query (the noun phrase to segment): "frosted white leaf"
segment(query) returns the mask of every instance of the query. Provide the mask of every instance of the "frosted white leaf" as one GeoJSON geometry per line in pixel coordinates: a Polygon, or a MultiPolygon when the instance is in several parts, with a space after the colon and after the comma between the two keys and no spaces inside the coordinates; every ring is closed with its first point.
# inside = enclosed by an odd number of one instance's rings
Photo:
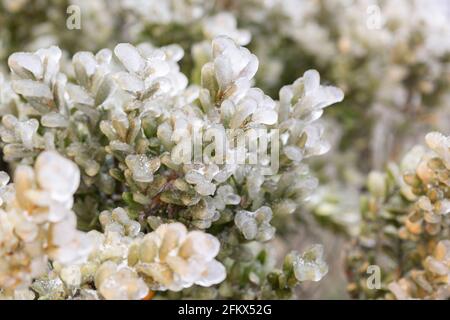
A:
{"type": "Polygon", "coordinates": [[[10,56],[8,60],[8,64],[12,71],[13,71],[22,78],[27,78],[31,79],[33,78],[37,80],[42,78],[43,74],[43,67],[40,58],[36,55],[32,53],[18,52],[20,53],[15,53],[10,56]]]}
{"type": "Polygon", "coordinates": [[[66,87],[68,95],[72,101],[78,104],[81,104],[90,106],[94,105],[94,100],[83,87],[77,85],[69,84],[66,87]]]}
{"type": "Polygon", "coordinates": [[[45,67],[44,72],[44,82],[47,84],[51,84],[56,77],[59,71],[59,62],[61,58],[62,54],[61,50],[55,46],[51,46],[50,48],[42,49],[37,50],[36,53],[40,58],[42,62],[45,67]]]}
{"type": "Polygon", "coordinates": [[[127,70],[131,72],[138,73],[139,71],[144,69],[145,65],[145,60],[141,56],[138,51],[135,47],[128,43],[120,43],[115,47],[114,52],[117,57],[127,70]]]}
{"type": "Polygon", "coordinates": [[[450,169],[450,136],[445,136],[442,134],[438,132],[431,132],[426,135],[425,139],[428,146],[434,151],[442,158],[447,169],[450,169]]]}
{"type": "Polygon", "coordinates": [[[135,151],[134,150],[133,147],[126,143],[117,140],[113,140],[115,141],[110,142],[110,146],[112,150],[115,150],[127,153],[131,153],[135,151]]]}
{"type": "Polygon", "coordinates": [[[304,73],[303,77],[304,81],[305,93],[308,94],[313,92],[318,89],[319,89],[320,85],[320,74],[315,70],[309,70],[304,73]]]}
{"type": "Polygon", "coordinates": [[[236,215],[234,220],[236,225],[241,232],[242,232],[244,236],[247,240],[251,240],[255,238],[257,234],[258,230],[258,225],[251,212],[245,211],[238,211],[236,215]]]}
{"type": "Polygon", "coordinates": [[[35,300],[36,296],[34,292],[27,288],[23,289],[18,289],[14,290],[14,300],[35,300]]]}
{"type": "Polygon", "coordinates": [[[182,47],[176,44],[172,44],[164,47],[162,49],[164,52],[167,59],[174,61],[179,61],[183,58],[184,54],[184,51],[182,47]]]}
{"type": "Polygon", "coordinates": [[[8,174],[4,171],[0,171],[0,186],[5,186],[9,182],[10,178],[8,174]]]}
{"type": "Polygon", "coordinates": [[[112,57],[112,53],[110,49],[103,49],[99,51],[95,56],[96,59],[99,64],[109,64],[111,61],[112,57]]]}
{"type": "Polygon", "coordinates": [[[444,276],[448,275],[448,267],[445,263],[434,258],[435,257],[428,256],[425,260],[425,266],[427,270],[437,275],[444,276]]]}
{"type": "Polygon", "coordinates": [[[29,119],[31,120],[23,121],[19,121],[17,125],[17,130],[19,134],[21,140],[25,148],[30,149],[32,149],[34,145],[33,140],[34,136],[35,136],[39,126],[39,122],[35,119],[29,119]]]}
{"type": "Polygon", "coordinates": [[[30,221],[25,221],[15,227],[15,231],[20,238],[26,242],[29,242],[34,240],[37,236],[39,231],[38,226],[30,221]]]}
{"type": "Polygon", "coordinates": [[[203,175],[200,173],[193,170],[191,170],[185,174],[185,178],[188,183],[192,184],[196,184],[201,183],[205,179],[203,175]]]}
{"type": "Polygon", "coordinates": [[[241,230],[245,238],[245,239],[250,240],[255,239],[257,235],[258,230],[257,225],[255,220],[251,219],[242,219],[239,226],[240,226],[240,230],[241,230]]]}
{"type": "Polygon", "coordinates": [[[15,92],[24,96],[29,97],[44,98],[49,100],[53,99],[53,95],[48,86],[41,82],[30,80],[13,80],[12,83],[12,87],[15,92]]]}
{"type": "Polygon", "coordinates": [[[278,115],[276,111],[268,109],[264,109],[266,110],[261,110],[253,114],[252,119],[253,122],[259,123],[267,125],[272,125],[276,123],[278,118],[278,115]]]}
{"type": "Polygon", "coordinates": [[[67,118],[60,114],[60,113],[55,112],[51,112],[42,116],[41,120],[41,124],[46,127],[53,128],[63,127],[67,127],[69,123],[67,118]]]}
{"type": "Polygon", "coordinates": [[[397,300],[405,300],[410,298],[410,296],[398,282],[391,282],[390,284],[389,282],[388,288],[394,295],[397,300]]]}
{"type": "Polygon", "coordinates": [[[308,281],[318,281],[322,279],[328,272],[328,268],[327,264],[323,260],[323,245],[314,245],[300,256],[297,256],[293,264],[295,276],[299,282],[308,281]]]}
{"type": "Polygon", "coordinates": [[[142,153],[137,155],[128,155],[125,160],[126,163],[132,172],[134,181],[141,182],[147,183],[153,181],[153,173],[160,167],[160,162],[158,158],[151,159],[142,153]]]}
{"type": "Polygon", "coordinates": [[[342,90],[336,87],[330,86],[325,86],[322,91],[321,94],[322,102],[318,104],[317,108],[322,108],[338,102],[342,101],[344,97],[344,94],[342,90]]]}
{"type": "Polygon", "coordinates": [[[142,92],[144,89],[144,82],[136,76],[126,72],[119,72],[114,75],[114,78],[119,87],[124,90],[127,91],[134,93],[142,92]]]}
{"type": "Polygon", "coordinates": [[[186,228],[183,224],[176,222],[177,223],[163,224],[159,225],[155,231],[145,235],[143,239],[136,243],[137,247],[130,251],[128,257],[128,261],[132,261],[131,264],[138,272],[155,282],[154,287],[160,290],[164,290],[179,291],[184,288],[188,288],[194,284],[198,284],[204,286],[210,286],[219,283],[225,279],[225,267],[214,259],[218,253],[220,248],[220,242],[213,236],[201,231],[194,231],[188,232],[186,228]]]}
{"type": "Polygon", "coordinates": [[[69,266],[62,269],[60,273],[61,277],[61,278],[65,283],[67,285],[70,287],[76,287],[80,286],[82,280],[82,276],[81,271],[79,266],[73,265],[74,266],[69,266]]]}
{"type": "Polygon", "coordinates": [[[67,245],[75,236],[77,231],[76,228],[76,219],[72,214],[70,217],[57,222],[53,224],[50,232],[52,239],[52,243],[58,246],[63,247],[67,245]]]}
{"type": "Polygon", "coordinates": [[[245,48],[239,47],[228,37],[221,36],[214,39],[212,44],[213,46],[214,68],[216,77],[220,88],[225,91],[234,83],[239,88],[242,84],[242,89],[246,90],[250,86],[250,82],[258,68],[258,59],[245,48]]]}
{"type": "Polygon", "coordinates": [[[95,282],[97,289],[104,298],[110,300],[139,300],[144,298],[148,293],[148,288],[144,281],[131,269],[126,267],[120,267],[110,261],[107,261],[100,266],[97,271],[95,277],[95,282]]]}
{"type": "Polygon", "coordinates": [[[444,199],[440,201],[439,214],[444,215],[446,215],[450,213],[450,200],[448,199],[444,199]]]}
{"type": "Polygon", "coordinates": [[[251,100],[244,100],[243,102],[238,105],[236,110],[230,122],[230,127],[233,128],[238,128],[242,125],[246,118],[253,114],[256,110],[257,106],[255,102],[251,100]]]}
{"type": "Polygon", "coordinates": [[[303,153],[301,149],[297,147],[293,146],[286,146],[283,150],[285,154],[289,159],[293,161],[300,162],[303,158],[303,153]]]}
{"type": "Polygon", "coordinates": [[[306,133],[307,139],[305,144],[306,156],[319,155],[326,153],[330,148],[329,142],[322,140],[323,131],[325,131],[321,125],[312,125],[308,125],[304,130],[305,135],[306,133]]]}
{"type": "Polygon", "coordinates": [[[203,181],[197,184],[196,183],[195,189],[198,193],[204,196],[211,195],[215,193],[216,187],[213,183],[205,181],[203,181]]]}
{"type": "Polygon", "coordinates": [[[66,201],[72,198],[73,195],[77,189],[80,181],[80,173],[78,167],[71,161],[65,158],[53,151],[45,151],[39,155],[35,163],[35,168],[38,182],[41,187],[49,192],[54,199],[60,201],[66,201]]]}
{"type": "Polygon", "coordinates": [[[226,276],[226,270],[224,266],[219,262],[216,260],[211,260],[207,265],[205,270],[201,273],[201,275],[200,279],[195,282],[195,284],[205,287],[207,287],[220,283],[225,280],[226,276]]]}
{"type": "Polygon", "coordinates": [[[272,218],[272,211],[270,207],[264,206],[256,210],[256,211],[254,215],[257,222],[259,223],[266,222],[270,222],[270,221],[272,218]]]}
{"type": "Polygon", "coordinates": [[[74,69],[77,75],[77,78],[82,79],[85,81],[90,77],[94,75],[96,69],[97,63],[97,62],[94,56],[91,52],[77,52],[73,57],[72,62],[73,60],[74,69]]]}
{"type": "Polygon", "coordinates": [[[259,229],[258,234],[256,238],[256,240],[263,242],[270,240],[274,237],[276,229],[273,227],[269,225],[264,225],[259,229]]]}
{"type": "Polygon", "coordinates": [[[433,210],[433,206],[429,198],[425,196],[421,196],[417,201],[417,205],[418,205],[420,209],[427,211],[431,211],[433,210]]]}

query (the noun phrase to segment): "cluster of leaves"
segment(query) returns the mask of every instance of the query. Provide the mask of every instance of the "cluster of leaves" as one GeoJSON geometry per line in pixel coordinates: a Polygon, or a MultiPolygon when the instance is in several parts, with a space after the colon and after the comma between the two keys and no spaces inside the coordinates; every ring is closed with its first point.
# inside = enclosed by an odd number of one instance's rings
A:
{"type": "Polygon", "coordinates": [[[388,298],[407,299],[411,298],[446,299],[450,297],[449,279],[450,275],[450,244],[449,240],[450,212],[450,137],[435,132],[427,134],[426,139],[429,151],[420,146],[412,149],[405,157],[399,167],[391,163],[386,173],[372,172],[367,179],[369,192],[362,200],[361,208],[363,216],[362,230],[349,252],[347,258],[348,275],[350,279],[349,290],[352,296],[360,298],[388,298]],[[381,267],[381,283],[378,289],[367,280],[369,264],[381,267]]]}
{"type": "MultiPolygon", "coordinates": [[[[55,169],[51,182],[57,189],[63,182],[76,186],[72,207],[78,216],[78,227],[87,231],[98,228],[98,221],[104,233],[88,232],[93,248],[82,263],[60,265],[44,252],[45,259],[53,263],[44,280],[35,269],[25,281],[1,284],[7,296],[31,286],[39,298],[143,298],[149,290],[178,292],[195,284],[207,287],[223,282],[226,274],[240,273],[239,282],[231,276],[222,284],[225,296],[238,297],[252,294],[256,297],[291,296],[295,284],[308,280],[317,281],[327,273],[319,246],[304,255],[291,254],[280,274],[265,266],[267,260],[264,245],[255,254],[244,248],[250,242],[265,243],[274,237],[275,229],[270,223],[273,215],[288,215],[295,211],[318,183],[308,172],[304,159],[327,151],[329,147],[322,137],[323,130],[316,122],[326,107],[343,99],[342,91],[334,87],[321,85],[318,71],[310,70],[292,84],[281,88],[279,101],[272,100],[260,89],[252,86],[252,79],[258,69],[258,59],[246,49],[237,45],[229,37],[217,37],[212,41],[211,58],[201,69],[201,86],[191,85],[176,63],[183,57],[183,50],[177,45],[156,48],[146,44],[135,47],[127,43],[118,44],[113,52],[105,48],[96,54],[87,51],[75,54],[70,65],[65,66],[60,48],[56,47],[12,54],[7,61],[12,72],[3,82],[2,108],[4,113],[0,128],[4,158],[12,168],[21,164],[32,165],[48,149],[72,160],[80,171],[80,184],[61,181],[67,178],[59,171],[65,159],[51,163],[43,172],[55,169]],[[197,131],[207,137],[218,133],[227,138],[224,151],[216,146],[213,155],[203,154],[203,159],[185,162],[182,150],[193,142],[197,131]],[[251,129],[279,129],[279,134],[271,137],[264,150],[251,151],[250,146],[235,145],[233,138],[254,139],[251,129]],[[267,150],[279,151],[279,170],[269,175],[265,173],[267,150]],[[219,153],[244,155],[243,163],[214,161],[219,153]],[[34,280],[41,286],[47,281],[46,292],[35,289],[34,280]],[[253,165],[247,159],[256,155],[261,160],[253,165]],[[253,283],[259,284],[251,292],[247,287],[253,283]],[[221,263],[213,259],[217,254],[221,263]]],[[[5,211],[13,229],[23,226],[5,201],[5,211]]],[[[50,214],[60,209],[32,196],[32,200],[49,209],[50,214]]],[[[207,150],[210,141],[200,141],[202,150],[207,150]]],[[[193,290],[180,294],[188,296],[198,294],[193,290]]],[[[6,252],[14,251],[14,246],[5,246],[6,252]]],[[[34,215],[27,207],[25,215],[34,215]]],[[[16,240],[27,243],[28,237],[16,240]]],[[[9,276],[7,268],[2,276],[9,276]]]]}

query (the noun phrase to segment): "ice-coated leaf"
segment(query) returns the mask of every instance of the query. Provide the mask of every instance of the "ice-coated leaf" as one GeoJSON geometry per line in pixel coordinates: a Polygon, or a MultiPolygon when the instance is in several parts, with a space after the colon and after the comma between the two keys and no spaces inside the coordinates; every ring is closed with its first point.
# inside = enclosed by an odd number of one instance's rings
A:
{"type": "Polygon", "coordinates": [[[30,120],[18,122],[16,130],[18,131],[21,140],[24,146],[28,149],[32,149],[33,147],[33,139],[37,131],[39,126],[39,122],[35,119],[30,119],[30,120]]]}
{"type": "Polygon", "coordinates": [[[303,77],[304,81],[304,89],[306,93],[307,94],[313,92],[319,88],[320,86],[320,74],[315,70],[309,70],[304,73],[303,77]]]}
{"type": "Polygon", "coordinates": [[[277,121],[278,117],[278,113],[275,110],[265,109],[252,114],[252,121],[254,122],[263,124],[268,125],[274,125],[277,121]]]}
{"type": "Polygon", "coordinates": [[[216,189],[216,188],[215,184],[212,183],[207,181],[203,181],[197,184],[196,183],[195,189],[198,193],[204,196],[213,195],[216,189]]]}
{"type": "Polygon", "coordinates": [[[68,84],[66,88],[67,88],[67,92],[70,98],[74,103],[86,105],[90,106],[94,105],[94,100],[83,87],[77,85],[69,84],[68,84]]]}
{"type": "Polygon", "coordinates": [[[8,64],[12,71],[22,78],[34,79],[35,80],[42,78],[43,74],[43,66],[40,59],[38,55],[32,53],[18,52],[20,53],[15,53],[10,56],[8,60],[8,64]]]}
{"type": "Polygon", "coordinates": [[[117,57],[127,70],[131,72],[137,73],[144,70],[145,64],[145,60],[141,56],[139,52],[135,47],[128,43],[120,43],[115,47],[114,52],[117,57]]]}
{"type": "Polygon", "coordinates": [[[0,171],[0,186],[5,186],[9,182],[10,178],[8,174],[4,171],[0,171]]]}
{"type": "Polygon", "coordinates": [[[49,99],[49,100],[53,98],[52,93],[47,85],[37,81],[29,80],[14,80],[12,83],[13,90],[17,93],[22,95],[26,97],[32,97],[49,99]]]}
{"type": "Polygon", "coordinates": [[[294,273],[297,280],[301,282],[306,281],[318,281],[322,279],[328,272],[328,267],[323,258],[323,245],[313,245],[300,256],[297,256],[295,260],[293,265],[294,269],[294,273]]]}
{"type": "Polygon", "coordinates": [[[49,48],[43,49],[39,49],[36,53],[40,58],[42,62],[45,67],[44,72],[44,82],[49,84],[55,79],[57,74],[59,71],[59,64],[62,54],[61,50],[57,46],[52,46],[49,48]]]}
{"type": "Polygon", "coordinates": [[[445,136],[442,134],[438,132],[431,132],[426,135],[425,139],[428,146],[440,156],[441,156],[447,169],[449,169],[450,171],[450,136],[445,136]]]}
{"type": "Polygon", "coordinates": [[[59,113],[54,112],[50,112],[50,113],[43,115],[41,119],[41,124],[46,127],[53,128],[63,127],[67,127],[69,123],[67,118],[62,115],[59,113]]]}
{"type": "Polygon", "coordinates": [[[91,52],[77,52],[73,57],[73,64],[75,73],[78,81],[84,86],[88,86],[90,77],[94,75],[97,66],[97,62],[94,56],[91,52]]]}
{"type": "Polygon", "coordinates": [[[147,183],[153,181],[153,173],[160,167],[160,162],[158,158],[151,159],[142,153],[137,155],[128,155],[125,160],[126,163],[132,172],[134,181],[141,182],[147,183]]]}
{"type": "Polygon", "coordinates": [[[144,89],[144,82],[136,76],[126,72],[119,72],[114,75],[114,78],[119,87],[124,90],[127,91],[134,93],[142,92],[144,89]]]}
{"type": "Polygon", "coordinates": [[[113,79],[112,81],[109,77],[105,77],[102,81],[98,87],[97,92],[95,98],[95,105],[99,105],[106,101],[106,100],[112,93],[114,89],[113,79]]]}
{"type": "Polygon", "coordinates": [[[272,210],[268,206],[264,206],[253,212],[242,210],[238,211],[236,215],[234,220],[237,227],[242,233],[245,239],[250,240],[256,239],[258,241],[267,241],[271,239],[275,233],[275,228],[270,225],[270,221],[272,217],[272,210]]]}

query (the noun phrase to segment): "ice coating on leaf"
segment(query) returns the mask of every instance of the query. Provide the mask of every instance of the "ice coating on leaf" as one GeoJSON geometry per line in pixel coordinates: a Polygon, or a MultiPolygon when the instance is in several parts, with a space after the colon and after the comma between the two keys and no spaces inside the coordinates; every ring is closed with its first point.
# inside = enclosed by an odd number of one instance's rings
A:
{"type": "Polygon", "coordinates": [[[94,56],[91,52],[77,52],[73,57],[74,70],[76,73],[78,78],[82,80],[85,84],[90,76],[94,75],[97,63],[94,56]]]}
{"type": "Polygon", "coordinates": [[[94,100],[86,91],[83,87],[75,85],[69,84],[68,84],[66,88],[67,88],[67,92],[71,100],[76,103],[81,104],[87,105],[91,106],[94,105],[94,100]]]}
{"type": "Polygon", "coordinates": [[[426,150],[422,148],[418,147],[413,148],[405,157],[402,163],[409,164],[402,166],[403,179],[401,180],[402,184],[402,193],[410,200],[415,202],[413,207],[418,209],[409,212],[404,227],[401,231],[402,237],[416,237],[424,233],[436,236],[446,228],[445,220],[445,216],[449,211],[449,203],[445,191],[450,182],[449,178],[449,169],[446,164],[446,158],[448,151],[448,144],[444,135],[436,132],[432,132],[427,135],[425,140],[431,150],[426,150]]]}
{"type": "Polygon", "coordinates": [[[172,96],[177,94],[186,88],[188,80],[179,70],[179,66],[175,62],[182,57],[183,52],[181,48],[170,46],[161,48],[155,48],[144,44],[137,48],[128,43],[121,43],[116,46],[114,50],[115,55],[124,67],[126,71],[120,71],[115,73],[113,77],[120,88],[131,93],[140,95],[144,99],[155,96],[172,96]]]}
{"type": "Polygon", "coordinates": [[[134,179],[139,182],[153,182],[153,173],[160,167],[160,162],[158,158],[150,159],[145,155],[141,154],[139,155],[128,155],[126,159],[125,158],[126,163],[132,172],[134,179]]]}
{"type": "Polygon", "coordinates": [[[30,80],[15,80],[12,84],[15,92],[24,96],[34,98],[40,98],[44,101],[50,101],[53,97],[51,92],[48,86],[42,83],[36,81],[30,80]]]}
{"type": "Polygon", "coordinates": [[[126,67],[128,71],[136,73],[143,70],[145,63],[138,51],[135,47],[128,43],[121,43],[116,46],[114,50],[115,54],[124,66],[126,67]]]}
{"type": "Polygon", "coordinates": [[[276,123],[278,119],[278,115],[275,109],[275,102],[270,97],[266,96],[263,91],[252,87],[239,102],[235,104],[230,101],[229,107],[234,109],[227,112],[232,113],[229,126],[234,129],[247,125],[250,126],[254,124],[272,125],[276,123]],[[251,121],[248,121],[250,117],[251,115],[251,121]]]}
{"type": "Polygon", "coordinates": [[[3,186],[1,187],[6,186],[10,179],[9,175],[5,172],[4,171],[0,171],[0,185],[3,186]]]}
{"type": "Polygon", "coordinates": [[[85,260],[90,251],[91,246],[85,234],[77,230],[75,213],[71,209],[73,201],[73,196],[79,184],[79,171],[77,165],[53,151],[46,151],[38,155],[34,168],[26,165],[21,165],[16,168],[14,176],[14,184],[15,194],[11,197],[2,197],[6,202],[6,209],[0,209],[0,234],[4,235],[0,239],[0,252],[3,256],[0,260],[0,287],[10,289],[30,285],[33,279],[44,274],[46,270],[48,259],[60,265],[69,265],[79,263],[85,260]]]}
{"type": "Polygon", "coordinates": [[[16,128],[18,135],[23,143],[24,147],[28,149],[32,149],[34,145],[34,143],[33,139],[34,139],[39,126],[39,122],[35,119],[29,119],[31,120],[23,121],[19,121],[16,128]]]}
{"type": "Polygon", "coordinates": [[[258,68],[258,59],[245,48],[239,47],[228,37],[221,36],[214,39],[212,43],[215,75],[222,94],[228,97],[235,96],[239,97],[250,87],[250,83],[258,68]]]}
{"type": "Polygon", "coordinates": [[[100,266],[95,275],[95,283],[98,290],[103,297],[108,300],[139,300],[144,298],[148,293],[148,288],[144,281],[131,269],[126,267],[119,267],[111,261],[107,261],[100,266]]]}
{"type": "Polygon", "coordinates": [[[200,165],[199,167],[195,167],[191,168],[190,166],[186,166],[187,171],[185,177],[187,182],[191,184],[195,185],[195,190],[200,194],[205,196],[209,195],[213,195],[216,190],[216,185],[212,181],[219,172],[219,167],[215,164],[211,164],[209,165],[200,165]]]}
{"type": "Polygon", "coordinates": [[[426,140],[427,145],[434,151],[442,158],[448,170],[449,168],[450,171],[450,136],[445,136],[442,134],[438,132],[432,132],[427,134],[425,138],[426,140]]]}
{"type": "Polygon", "coordinates": [[[266,241],[271,240],[275,232],[275,228],[270,225],[270,222],[272,218],[272,211],[268,206],[263,206],[254,212],[246,211],[242,210],[237,212],[234,220],[236,225],[243,235],[247,240],[251,240],[255,239],[259,241],[266,241]]]}
{"type": "Polygon", "coordinates": [[[300,282],[307,281],[314,281],[316,282],[322,279],[328,272],[328,267],[323,258],[323,245],[314,245],[306,251],[301,255],[297,255],[293,265],[294,269],[295,276],[300,282]]]}
{"type": "Polygon", "coordinates": [[[19,52],[20,53],[15,53],[10,56],[8,60],[8,64],[12,71],[18,75],[23,78],[37,79],[41,79],[43,75],[43,67],[40,58],[36,55],[31,53],[19,52]]]}
{"type": "MultiPolygon", "coordinates": [[[[252,85],[258,66],[257,57],[228,37],[220,36],[201,49],[205,51],[200,85],[189,84],[178,63],[185,53],[180,45],[171,45],[158,48],[146,42],[136,46],[126,43],[118,44],[113,51],[104,49],[95,54],[88,52],[75,53],[71,62],[55,47],[12,57],[12,86],[11,107],[18,106],[17,113],[2,116],[0,131],[5,159],[18,167],[15,177],[15,203],[23,212],[32,212],[32,223],[21,218],[12,224],[7,215],[1,215],[3,232],[30,244],[44,234],[52,241],[48,247],[39,249],[29,262],[37,267],[18,281],[27,284],[35,279],[33,290],[38,298],[123,299],[141,299],[151,291],[176,291],[185,296],[185,289],[195,285],[209,287],[203,292],[219,292],[223,288],[215,287],[227,277],[229,249],[238,244],[258,246],[274,237],[275,229],[271,224],[274,199],[290,203],[287,209],[291,213],[317,184],[302,162],[303,158],[325,152],[322,129],[304,118],[289,122],[280,118],[279,103],[252,85]],[[245,147],[226,142],[223,150],[209,148],[200,161],[184,162],[183,149],[195,139],[198,131],[205,136],[202,147],[207,149],[212,139],[244,137],[253,141],[261,138],[261,131],[251,135],[242,129],[280,129],[284,137],[275,136],[261,153],[260,164],[215,163],[222,156],[237,157],[239,153],[251,152],[245,147]],[[270,162],[266,152],[285,142],[281,173],[267,177],[259,167],[270,162]],[[102,231],[95,230],[98,216],[102,231]],[[39,226],[42,222],[47,228],[43,234],[39,226]],[[85,234],[77,230],[77,226],[90,232],[85,234]],[[289,161],[289,149],[296,160],[289,161]],[[220,230],[213,235],[208,230],[220,230]]],[[[247,33],[236,28],[236,21],[228,14],[217,16],[214,25],[219,25],[222,18],[230,33],[247,43],[247,33]]],[[[316,95],[320,90],[318,75],[311,72],[297,89],[316,95]]],[[[265,275],[253,269],[251,282],[266,288],[265,275]]],[[[11,204],[9,186],[0,187],[3,209],[11,204]]],[[[295,101],[290,101],[290,115],[293,115],[295,101]]],[[[16,279],[7,278],[8,286],[16,279]]],[[[299,282],[291,279],[289,286],[299,282]]],[[[191,292],[200,292],[197,286],[191,292]]]]}
{"type": "Polygon", "coordinates": [[[223,210],[224,209],[226,205],[237,205],[241,202],[241,197],[237,194],[235,192],[232,187],[233,186],[227,185],[221,185],[217,190],[215,195],[213,199],[213,201],[215,208],[219,210],[223,210]]]}
{"type": "Polygon", "coordinates": [[[391,260],[386,264],[380,265],[382,273],[388,276],[381,278],[381,284],[389,289],[388,293],[374,295],[378,298],[415,299],[443,299],[448,297],[447,278],[449,270],[448,257],[448,214],[450,210],[448,198],[449,175],[450,171],[445,164],[445,136],[436,132],[427,135],[425,140],[429,148],[417,145],[403,158],[400,168],[391,163],[386,173],[370,173],[369,178],[369,194],[362,206],[364,223],[359,240],[363,244],[352,247],[352,251],[347,260],[356,273],[353,282],[366,276],[354,267],[374,258],[378,259],[383,255],[394,257],[399,254],[409,256],[417,256],[417,260],[406,265],[403,273],[398,275],[392,267],[396,268],[397,260],[391,260]],[[381,241],[385,244],[379,252],[375,244],[381,241]],[[375,212],[382,214],[372,221],[375,212]],[[373,207],[369,204],[376,202],[380,204],[373,207]]]}
{"type": "Polygon", "coordinates": [[[148,280],[151,287],[158,290],[167,290],[178,291],[196,284],[203,286],[210,286],[222,282],[226,275],[224,266],[213,258],[219,253],[220,244],[217,239],[212,235],[199,231],[194,231],[188,232],[185,226],[181,223],[161,224],[155,231],[144,236],[141,241],[135,243],[133,248],[130,252],[128,258],[129,263],[137,270],[139,274],[145,275],[148,280]]]}
{"type": "Polygon", "coordinates": [[[121,88],[126,91],[129,91],[133,93],[138,93],[143,91],[144,89],[144,82],[136,76],[133,75],[125,72],[121,72],[116,74],[115,73],[114,77],[120,88],[121,88]]]}
{"type": "Polygon", "coordinates": [[[47,151],[40,154],[36,161],[35,166],[37,182],[39,183],[40,187],[48,191],[51,197],[58,201],[65,201],[71,198],[79,186],[80,178],[80,173],[78,167],[72,162],[66,159],[55,152],[47,151]]]}
{"type": "Polygon", "coordinates": [[[44,76],[43,80],[46,84],[50,85],[54,82],[59,71],[61,56],[62,58],[62,53],[60,49],[56,46],[50,46],[52,47],[37,50],[35,54],[39,56],[42,62],[45,67],[44,72],[44,76]]]}
{"type": "Polygon", "coordinates": [[[51,128],[66,127],[68,126],[68,119],[59,113],[54,112],[50,112],[42,117],[41,119],[41,123],[43,126],[51,128]]]}
{"type": "Polygon", "coordinates": [[[342,90],[335,87],[320,85],[320,74],[315,70],[309,70],[304,73],[303,77],[299,78],[291,85],[283,87],[280,92],[281,115],[282,119],[287,119],[289,112],[292,112],[292,116],[310,122],[315,120],[320,117],[322,113],[322,109],[332,104],[342,101],[344,96],[342,90]]]}

